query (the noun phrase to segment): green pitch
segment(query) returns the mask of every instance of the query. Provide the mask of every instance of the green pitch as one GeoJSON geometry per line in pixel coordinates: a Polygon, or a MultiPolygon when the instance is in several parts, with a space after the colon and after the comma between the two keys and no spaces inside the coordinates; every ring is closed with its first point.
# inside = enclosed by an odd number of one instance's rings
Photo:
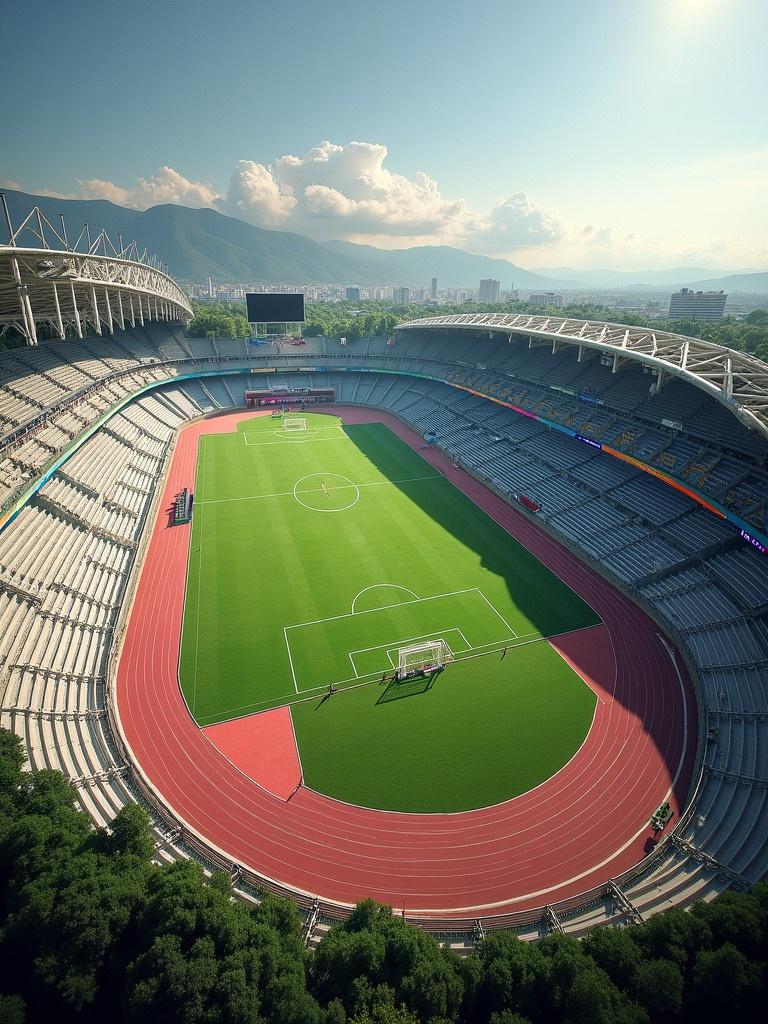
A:
{"type": "Polygon", "coordinates": [[[180,664],[181,687],[193,716],[204,726],[290,702],[306,784],[330,795],[370,806],[408,810],[458,810],[494,803],[539,784],[570,758],[586,735],[594,711],[595,695],[541,638],[593,625],[599,620],[592,610],[447,480],[381,424],[346,426],[329,415],[305,414],[307,431],[287,434],[281,422],[262,417],[241,423],[236,433],[201,437],[180,664]],[[381,685],[382,674],[392,675],[400,647],[438,638],[446,642],[454,661],[435,680],[381,685]],[[340,692],[326,698],[331,682],[340,692]]]}

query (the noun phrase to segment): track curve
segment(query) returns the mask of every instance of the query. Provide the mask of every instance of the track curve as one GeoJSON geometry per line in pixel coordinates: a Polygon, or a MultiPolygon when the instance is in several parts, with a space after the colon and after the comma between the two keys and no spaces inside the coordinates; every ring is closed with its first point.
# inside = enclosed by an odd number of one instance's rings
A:
{"type": "MultiPolygon", "coordinates": [[[[301,787],[287,803],[245,777],[215,748],[189,714],[178,684],[178,663],[190,527],[169,527],[166,513],[179,489],[194,482],[198,437],[203,433],[230,432],[239,420],[261,414],[234,413],[189,425],[180,431],[130,613],[115,681],[114,703],[122,735],[141,774],[178,819],[234,861],[295,892],[346,906],[370,896],[415,916],[472,919],[533,908],[571,898],[619,874],[643,858],[650,813],[667,797],[678,816],[690,784],[695,750],[696,707],[693,689],[681,657],[673,658],[652,619],[538,527],[435,450],[420,453],[601,614],[616,669],[612,689],[598,705],[592,729],[578,753],[560,772],[535,790],[493,807],[456,814],[402,814],[352,807],[301,787]]],[[[346,407],[326,407],[349,423],[381,421],[415,449],[422,438],[386,412],[346,407]]]]}

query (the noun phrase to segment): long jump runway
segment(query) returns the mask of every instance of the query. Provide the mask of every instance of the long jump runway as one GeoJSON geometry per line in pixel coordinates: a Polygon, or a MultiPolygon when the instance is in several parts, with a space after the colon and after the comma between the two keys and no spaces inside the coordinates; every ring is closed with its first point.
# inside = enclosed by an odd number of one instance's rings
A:
{"type": "MultiPolygon", "coordinates": [[[[350,806],[300,786],[287,801],[252,781],[218,750],[189,714],[177,680],[190,526],[169,527],[167,512],[177,492],[194,481],[199,435],[233,431],[239,421],[261,413],[234,413],[190,425],[180,431],[133,602],[117,673],[115,703],[123,735],[138,771],[185,827],[230,859],[287,891],[346,906],[370,896],[412,916],[468,921],[553,904],[599,886],[641,860],[650,835],[649,814],[667,798],[678,816],[690,784],[696,745],[696,703],[684,663],[647,615],[538,527],[434,449],[421,454],[596,610],[605,624],[549,641],[593,686],[599,697],[591,731],[576,755],[556,775],[532,791],[493,807],[454,814],[399,814],[350,806]]],[[[347,407],[327,407],[347,423],[381,422],[417,450],[422,437],[385,412],[347,407]]],[[[472,764],[456,763],[455,772],[472,771],[472,764]]]]}

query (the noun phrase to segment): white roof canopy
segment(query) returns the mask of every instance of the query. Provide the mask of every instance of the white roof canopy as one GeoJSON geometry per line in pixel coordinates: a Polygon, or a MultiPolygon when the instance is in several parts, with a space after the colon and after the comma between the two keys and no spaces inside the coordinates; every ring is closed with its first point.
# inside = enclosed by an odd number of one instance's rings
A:
{"type": "Polygon", "coordinates": [[[670,373],[701,389],[727,407],[744,425],[768,438],[768,365],[756,357],[702,340],[648,328],[543,315],[478,313],[431,317],[398,324],[396,331],[431,330],[460,330],[479,331],[551,341],[554,353],[561,343],[602,351],[614,356],[614,370],[626,359],[638,361],[660,371],[659,385],[663,385],[663,374],[670,373]]]}

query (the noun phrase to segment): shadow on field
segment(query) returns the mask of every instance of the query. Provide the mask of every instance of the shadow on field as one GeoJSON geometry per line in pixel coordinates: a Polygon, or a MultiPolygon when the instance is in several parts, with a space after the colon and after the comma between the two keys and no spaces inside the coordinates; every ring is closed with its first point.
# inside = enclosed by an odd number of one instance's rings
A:
{"type": "MultiPolygon", "coordinates": [[[[393,432],[383,423],[344,424],[344,431],[357,448],[413,503],[443,529],[475,554],[480,565],[505,581],[510,598],[521,612],[543,636],[553,636],[599,624],[600,618],[586,603],[525,548],[474,504],[469,497],[447,482],[438,486],[409,481],[405,478],[422,476],[433,468],[410,448],[412,472],[402,472],[407,465],[402,449],[393,443],[393,432]]],[[[637,716],[666,760],[670,742],[670,722],[664,721],[648,707],[646,686],[638,686],[631,673],[623,673],[621,685],[614,688],[613,697],[637,716]]],[[[689,773],[685,771],[680,773],[674,794],[682,803],[685,799],[689,773]]],[[[399,698],[399,692],[394,688],[392,697],[386,691],[377,703],[399,698]]],[[[676,767],[670,764],[670,774],[676,767]]]]}
{"type": "Polygon", "coordinates": [[[541,635],[550,636],[599,623],[599,618],[579,597],[556,578],[538,560],[476,506],[472,500],[447,482],[438,486],[427,486],[421,481],[408,482],[402,478],[423,476],[427,473],[439,473],[411,449],[407,449],[414,471],[404,471],[404,454],[400,442],[393,447],[393,435],[384,424],[344,425],[343,429],[351,441],[404,495],[457,540],[476,554],[482,567],[505,581],[511,600],[541,635]]]}
{"type": "Polygon", "coordinates": [[[430,690],[440,673],[439,669],[429,673],[400,680],[395,677],[390,680],[386,688],[380,695],[375,703],[378,705],[405,698],[420,695],[430,690]]]}

